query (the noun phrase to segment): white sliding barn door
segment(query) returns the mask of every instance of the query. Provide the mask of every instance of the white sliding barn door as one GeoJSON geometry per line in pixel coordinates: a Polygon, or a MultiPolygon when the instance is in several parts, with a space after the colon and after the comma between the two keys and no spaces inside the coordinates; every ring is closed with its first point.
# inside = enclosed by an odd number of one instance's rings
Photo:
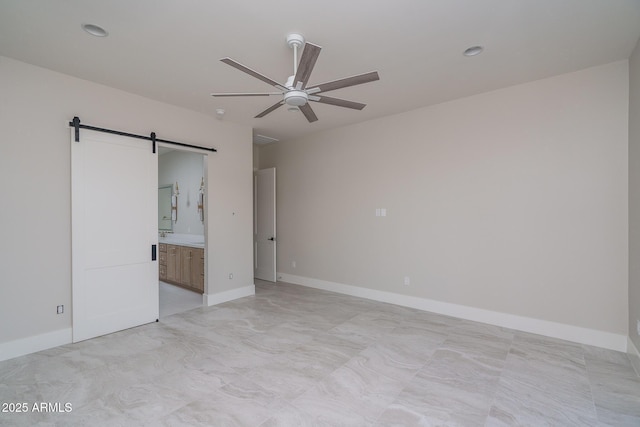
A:
{"type": "Polygon", "coordinates": [[[254,177],[254,277],[264,280],[276,282],[276,185],[275,168],[270,168],[256,171],[254,177]]]}
{"type": "Polygon", "coordinates": [[[159,316],[158,261],[152,261],[152,245],[157,245],[157,154],[152,153],[152,142],[148,141],[81,129],[79,142],[75,142],[72,128],[71,152],[72,186],[72,276],[73,342],[79,341],[155,321],[159,316]]]}

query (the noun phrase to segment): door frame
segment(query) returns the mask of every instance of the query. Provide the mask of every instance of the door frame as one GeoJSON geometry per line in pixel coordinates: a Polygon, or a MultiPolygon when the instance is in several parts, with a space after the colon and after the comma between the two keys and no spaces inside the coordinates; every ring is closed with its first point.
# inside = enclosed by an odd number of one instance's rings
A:
{"type": "Polygon", "coordinates": [[[276,186],[276,167],[266,168],[254,171],[254,278],[275,282],[277,282],[277,216],[276,195],[277,191],[276,186]],[[272,265],[273,273],[270,277],[258,277],[258,273],[259,250],[260,244],[259,240],[260,234],[258,227],[259,222],[258,201],[259,197],[258,190],[258,176],[267,174],[272,173],[273,196],[270,200],[272,204],[270,208],[273,213],[273,225],[272,223],[273,232],[271,237],[272,253],[272,259],[268,262],[272,265]]]}
{"type": "MultiPolygon", "coordinates": [[[[209,290],[208,276],[208,231],[209,193],[208,164],[208,152],[203,149],[199,149],[195,147],[180,146],[169,143],[157,142],[157,146],[171,149],[177,151],[194,153],[202,155],[204,184],[205,188],[205,194],[203,206],[204,214],[204,288],[202,296],[202,305],[206,306],[207,295],[209,290]]],[[[158,153],[158,164],[160,157],[158,153]]]]}

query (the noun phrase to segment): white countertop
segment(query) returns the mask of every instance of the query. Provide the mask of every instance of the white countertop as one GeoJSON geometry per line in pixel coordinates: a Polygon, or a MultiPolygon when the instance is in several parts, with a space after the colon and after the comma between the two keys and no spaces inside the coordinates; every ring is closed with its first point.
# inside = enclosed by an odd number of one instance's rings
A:
{"type": "Polygon", "coordinates": [[[193,247],[198,248],[204,248],[204,235],[177,234],[179,233],[167,233],[165,237],[159,236],[159,243],[171,244],[176,245],[193,247]]]}

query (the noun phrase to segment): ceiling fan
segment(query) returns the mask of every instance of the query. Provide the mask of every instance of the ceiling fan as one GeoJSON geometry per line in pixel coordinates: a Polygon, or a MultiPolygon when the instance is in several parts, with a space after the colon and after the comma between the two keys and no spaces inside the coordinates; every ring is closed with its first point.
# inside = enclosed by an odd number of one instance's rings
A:
{"type": "Polygon", "coordinates": [[[255,118],[263,117],[286,104],[291,109],[299,109],[309,122],[316,122],[318,118],[309,104],[310,101],[359,110],[363,109],[366,104],[320,95],[325,92],[379,80],[378,71],[374,71],[316,85],[308,86],[308,81],[320,53],[321,47],[311,43],[305,42],[303,36],[296,34],[287,35],[287,44],[294,50],[294,71],[284,84],[280,83],[249,68],[228,57],[221,59],[221,61],[231,66],[275,87],[279,92],[255,93],[211,93],[215,97],[262,96],[278,95],[283,97],[280,101],[258,114],[255,118]],[[297,59],[299,47],[304,44],[304,49],[299,64],[297,59]]]}

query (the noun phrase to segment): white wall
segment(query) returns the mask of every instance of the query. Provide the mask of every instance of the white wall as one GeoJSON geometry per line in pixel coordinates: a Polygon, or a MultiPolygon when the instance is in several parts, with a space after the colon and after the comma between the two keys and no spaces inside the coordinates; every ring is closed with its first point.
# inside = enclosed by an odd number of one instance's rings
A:
{"type": "Polygon", "coordinates": [[[204,176],[203,165],[203,155],[198,153],[176,150],[159,156],[158,179],[159,186],[174,185],[178,181],[179,191],[178,201],[177,221],[173,222],[173,232],[183,234],[204,235],[204,224],[200,219],[199,213],[197,208],[198,198],[201,181],[204,176]]]}
{"type": "Polygon", "coordinates": [[[629,335],[636,349],[640,349],[640,338],[637,332],[637,323],[640,319],[640,196],[640,41],[630,59],[630,85],[629,108],[629,206],[630,210],[629,217],[630,253],[629,288],[629,335]]]}
{"type": "Polygon", "coordinates": [[[334,283],[420,298],[548,322],[577,327],[568,331],[604,331],[604,337],[627,337],[628,232],[627,174],[628,62],[622,61],[317,134],[301,139],[264,146],[260,150],[260,168],[276,166],[278,175],[278,272],[303,283],[334,283]],[[375,217],[375,208],[387,208],[387,217],[375,217]],[[403,284],[405,275],[410,277],[410,287],[403,284]]]}
{"type": "Polygon", "coordinates": [[[19,62],[5,57],[0,57],[0,180],[3,184],[0,220],[2,226],[0,247],[0,360],[15,355],[18,350],[35,350],[47,343],[55,345],[68,336],[71,327],[70,188],[70,133],[68,122],[77,114],[85,124],[148,135],[154,130],[159,138],[215,147],[219,152],[208,156],[209,183],[207,196],[212,203],[207,214],[208,228],[207,283],[210,294],[236,295],[248,292],[253,286],[252,247],[252,137],[250,128],[233,125],[204,115],[19,62]],[[56,307],[65,304],[66,314],[56,316],[56,307]],[[234,273],[234,280],[227,279],[229,271],[234,273]]]}

